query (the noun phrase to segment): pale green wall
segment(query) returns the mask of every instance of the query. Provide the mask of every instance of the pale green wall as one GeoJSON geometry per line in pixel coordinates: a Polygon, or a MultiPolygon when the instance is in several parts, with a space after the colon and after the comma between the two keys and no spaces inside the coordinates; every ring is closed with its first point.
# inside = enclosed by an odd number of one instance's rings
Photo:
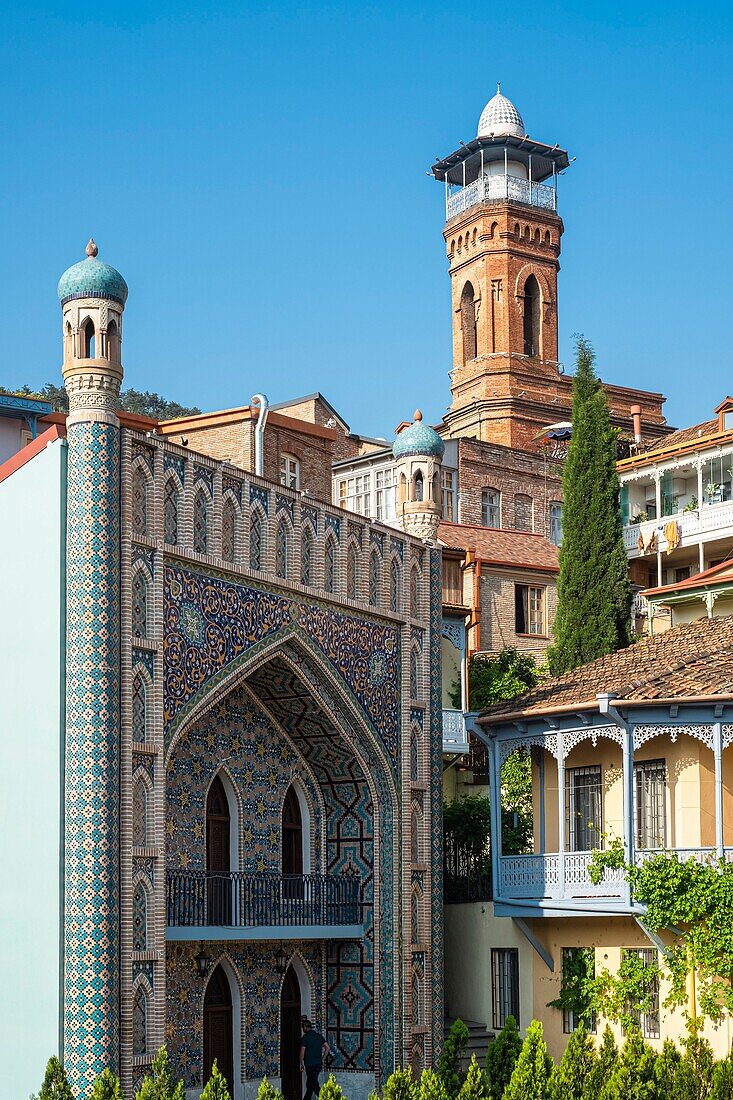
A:
{"type": "Polygon", "coordinates": [[[60,810],[62,703],[62,539],[66,441],[57,440],[0,484],[0,572],[2,587],[0,623],[0,836],[0,970],[5,985],[0,1000],[0,1098],[24,1100],[39,1088],[48,1056],[58,1052],[59,1008],[60,810]]]}

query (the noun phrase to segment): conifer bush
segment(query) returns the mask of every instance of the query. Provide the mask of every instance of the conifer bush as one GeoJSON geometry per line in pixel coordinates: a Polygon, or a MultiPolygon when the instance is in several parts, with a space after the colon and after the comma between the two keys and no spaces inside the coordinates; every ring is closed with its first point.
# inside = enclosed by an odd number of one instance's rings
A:
{"type": "Polygon", "coordinates": [[[336,1081],[334,1075],[330,1074],[326,1081],[321,1087],[319,1096],[319,1100],[345,1100],[343,1091],[336,1081]]]}
{"type": "Polygon", "coordinates": [[[185,1100],[183,1082],[179,1080],[175,1085],[168,1063],[167,1048],[161,1045],[152,1063],[152,1076],[146,1075],[141,1087],[136,1096],[135,1100],[185,1100]]]}
{"type": "Polygon", "coordinates": [[[262,1080],[259,1086],[257,1096],[257,1100],[283,1100],[282,1094],[271,1084],[266,1076],[262,1080]]]}
{"type": "Polygon", "coordinates": [[[571,1035],[560,1062],[553,1069],[550,1077],[549,1100],[583,1100],[586,1083],[593,1069],[599,1060],[592,1040],[582,1023],[571,1035]]]}
{"type": "Polygon", "coordinates": [[[610,1026],[605,1027],[597,1058],[590,1071],[586,1082],[583,1100],[598,1100],[602,1088],[606,1081],[609,1080],[615,1070],[618,1059],[618,1050],[610,1026]]]}
{"type": "Polygon", "coordinates": [[[60,1060],[52,1055],[47,1064],[43,1082],[37,1100],[74,1100],[73,1094],[65,1072],[60,1060]]]}
{"type": "Polygon", "coordinates": [[[529,1026],[520,1054],[508,1085],[505,1090],[503,1100],[549,1100],[549,1080],[553,1065],[543,1037],[543,1028],[541,1022],[534,1020],[529,1026]]]}
{"type": "Polygon", "coordinates": [[[733,1054],[727,1058],[716,1063],[713,1069],[712,1086],[707,1100],[733,1100],[733,1054]]]}
{"type": "Polygon", "coordinates": [[[490,1093],[487,1080],[485,1075],[481,1069],[474,1053],[471,1058],[466,1078],[458,1094],[460,1100],[490,1100],[490,1093]]]}
{"type": "Polygon", "coordinates": [[[212,1068],[211,1075],[201,1095],[200,1100],[231,1100],[231,1097],[226,1080],[219,1070],[215,1059],[212,1068]]]}
{"type": "Polygon", "coordinates": [[[683,1040],[684,1052],[679,1065],[676,1078],[674,1100],[707,1100],[712,1085],[713,1067],[713,1057],[710,1045],[693,1024],[690,1034],[683,1040]]]}
{"type": "Polygon", "coordinates": [[[433,1070],[428,1068],[423,1071],[420,1081],[420,1100],[449,1100],[445,1085],[441,1077],[433,1070]]]}
{"type": "Polygon", "coordinates": [[[486,1066],[491,1100],[502,1100],[505,1089],[509,1082],[522,1048],[522,1041],[516,1020],[513,1016],[509,1015],[496,1038],[489,1046],[486,1059],[486,1066]]]}
{"type": "Polygon", "coordinates": [[[105,1069],[95,1082],[89,1100],[123,1100],[120,1079],[108,1069],[105,1069]]]}
{"type": "Polygon", "coordinates": [[[657,1093],[654,1078],[655,1053],[643,1039],[638,1028],[634,1027],[629,1030],[624,1044],[610,1078],[606,1080],[599,1094],[599,1100],[657,1100],[657,1093]]]}
{"type": "Polygon", "coordinates": [[[419,1100],[419,1085],[415,1080],[410,1069],[396,1069],[386,1081],[381,1100],[419,1100]]]}
{"type": "Polygon", "coordinates": [[[654,1077],[658,1096],[674,1100],[678,1073],[681,1057],[677,1048],[671,1040],[666,1039],[660,1053],[657,1057],[654,1068],[654,1077]]]}
{"type": "Polygon", "coordinates": [[[456,1098],[461,1088],[460,1069],[460,1059],[467,1046],[469,1037],[468,1028],[462,1020],[458,1019],[451,1026],[449,1034],[444,1043],[437,1071],[442,1080],[449,1097],[456,1098]]]}

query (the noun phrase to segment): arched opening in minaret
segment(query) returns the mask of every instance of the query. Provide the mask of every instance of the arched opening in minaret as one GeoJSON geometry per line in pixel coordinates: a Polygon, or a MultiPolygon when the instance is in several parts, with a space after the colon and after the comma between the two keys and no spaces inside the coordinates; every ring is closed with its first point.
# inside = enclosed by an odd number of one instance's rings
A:
{"type": "Polygon", "coordinates": [[[524,295],[524,354],[531,356],[540,356],[540,287],[535,276],[531,273],[525,282],[524,295]]]}
{"type": "Polygon", "coordinates": [[[463,289],[460,306],[463,341],[463,350],[464,364],[476,358],[477,350],[476,315],[474,293],[474,289],[471,283],[467,282],[463,289]]]}
{"type": "Polygon", "coordinates": [[[108,351],[108,360],[113,363],[118,363],[120,358],[119,345],[119,336],[117,323],[113,320],[109,323],[107,331],[108,351]]]}
{"type": "Polygon", "coordinates": [[[414,475],[413,486],[413,499],[417,502],[422,502],[424,498],[424,482],[422,473],[419,469],[414,475]]]}
{"type": "Polygon", "coordinates": [[[81,330],[81,358],[96,358],[96,341],[94,324],[90,317],[83,324],[81,330]]]}

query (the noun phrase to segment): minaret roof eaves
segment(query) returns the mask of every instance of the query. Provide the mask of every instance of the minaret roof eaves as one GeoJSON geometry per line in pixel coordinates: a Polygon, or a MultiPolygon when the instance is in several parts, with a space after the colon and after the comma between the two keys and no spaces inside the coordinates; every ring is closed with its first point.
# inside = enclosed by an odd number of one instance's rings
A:
{"type": "MultiPolygon", "coordinates": [[[[440,181],[444,181],[447,173],[474,157],[480,158],[481,149],[487,150],[507,148],[512,151],[512,159],[528,160],[531,154],[533,158],[533,170],[532,177],[535,182],[540,182],[553,174],[553,162],[557,171],[563,171],[570,163],[568,152],[557,145],[551,146],[533,139],[528,136],[520,137],[513,135],[498,135],[494,137],[478,137],[462,145],[459,149],[434,163],[431,169],[433,176],[440,181]]],[[[454,178],[451,182],[461,182],[454,178]]]]}

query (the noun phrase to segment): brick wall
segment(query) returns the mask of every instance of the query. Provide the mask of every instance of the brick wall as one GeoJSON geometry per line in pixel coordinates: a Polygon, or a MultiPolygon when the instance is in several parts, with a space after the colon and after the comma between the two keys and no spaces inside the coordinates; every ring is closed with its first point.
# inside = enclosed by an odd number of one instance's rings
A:
{"type": "Polygon", "coordinates": [[[556,575],[541,572],[505,569],[493,569],[483,566],[480,581],[481,605],[480,650],[485,651],[498,651],[507,646],[514,646],[524,652],[532,653],[539,659],[543,659],[547,648],[552,643],[552,630],[557,606],[556,575]],[[515,627],[515,584],[525,584],[544,588],[546,636],[533,636],[517,633],[515,627]]]}
{"type": "Polygon", "coordinates": [[[501,491],[501,527],[516,528],[515,496],[529,496],[532,500],[533,532],[549,538],[549,502],[562,501],[560,464],[541,455],[463,438],[459,443],[459,465],[458,480],[460,495],[460,522],[467,524],[482,524],[482,491],[489,487],[501,491]]]}

